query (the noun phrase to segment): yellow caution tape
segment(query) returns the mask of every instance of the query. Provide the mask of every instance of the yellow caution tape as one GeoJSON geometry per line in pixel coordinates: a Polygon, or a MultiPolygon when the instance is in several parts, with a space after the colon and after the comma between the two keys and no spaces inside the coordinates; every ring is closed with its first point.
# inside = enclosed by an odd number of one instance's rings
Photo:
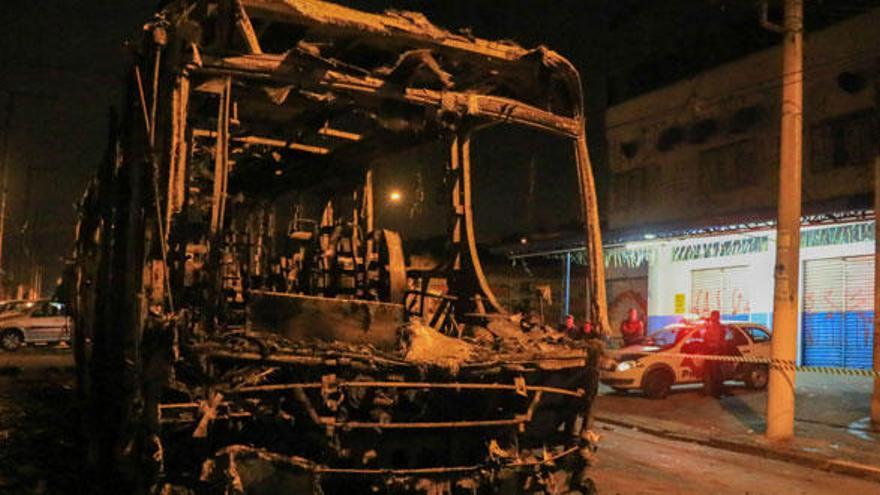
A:
{"type": "MultiPolygon", "coordinates": [[[[798,365],[796,361],[759,357],[724,355],[691,354],[679,353],[656,352],[638,351],[625,351],[625,354],[630,355],[658,356],[660,357],[698,359],[729,362],[759,364],[765,364],[773,368],[786,370],[847,376],[880,377],[880,371],[868,369],[859,369],[822,366],[808,366],[798,365]]],[[[608,353],[613,357],[618,357],[624,351],[616,350],[608,353]]]]}

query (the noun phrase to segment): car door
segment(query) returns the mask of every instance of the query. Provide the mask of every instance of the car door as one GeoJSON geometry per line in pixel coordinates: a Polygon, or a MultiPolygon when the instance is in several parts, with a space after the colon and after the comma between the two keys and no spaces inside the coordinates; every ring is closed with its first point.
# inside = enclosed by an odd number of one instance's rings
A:
{"type": "MultiPolygon", "coordinates": [[[[702,380],[703,370],[705,360],[701,358],[688,356],[678,358],[678,364],[675,368],[677,379],[677,383],[693,383],[702,380]]],[[[673,351],[679,354],[694,355],[701,355],[705,354],[705,341],[704,339],[705,327],[688,330],[679,343],[674,347],[673,351]]]]}
{"type": "MultiPolygon", "coordinates": [[[[752,340],[746,330],[735,325],[730,325],[727,329],[725,338],[728,342],[731,350],[734,346],[741,356],[748,357],[752,356],[754,352],[754,348],[752,344],[752,340]]],[[[729,376],[738,372],[741,363],[725,363],[724,367],[725,371],[729,376]]]]}
{"type": "Polygon", "coordinates": [[[47,331],[47,341],[55,342],[69,339],[69,331],[68,318],[62,304],[58,302],[48,302],[47,331]]]}
{"type": "Polygon", "coordinates": [[[28,323],[29,331],[31,335],[31,340],[41,342],[55,342],[64,339],[67,329],[66,319],[61,304],[56,302],[45,301],[38,304],[31,313],[28,323]]]}
{"type": "Polygon", "coordinates": [[[730,326],[728,329],[728,333],[726,337],[739,352],[743,356],[750,356],[754,351],[751,339],[744,329],[737,326],[730,326]]]}
{"type": "Polygon", "coordinates": [[[30,342],[45,342],[48,332],[48,320],[47,322],[48,305],[44,302],[40,302],[33,307],[26,311],[25,315],[21,320],[21,325],[24,329],[27,335],[26,340],[30,342]]]}

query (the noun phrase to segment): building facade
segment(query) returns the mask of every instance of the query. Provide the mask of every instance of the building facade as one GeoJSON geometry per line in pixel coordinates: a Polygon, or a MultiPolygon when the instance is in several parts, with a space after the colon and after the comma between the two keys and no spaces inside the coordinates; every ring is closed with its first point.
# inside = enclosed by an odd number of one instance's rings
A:
{"type": "MultiPolygon", "coordinates": [[[[607,219],[606,253],[609,312],[615,329],[630,307],[644,313],[651,331],[689,315],[704,315],[717,308],[726,319],[748,320],[772,326],[775,243],[773,224],[777,199],[782,55],[779,48],[760,52],[610,108],[607,115],[607,138],[613,183],[604,212],[607,219]]],[[[803,168],[804,227],[802,231],[798,357],[802,364],[865,368],[871,367],[873,316],[874,225],[868,203],[873,187],[872,165],[878,146],[876,82],[880,65],[880,9],[805,37],[804,159],[803,168]]]]}
{"type": "MultiPolygon", "coordinates": [[[[611,193],[603,211],[610,231],[640,229],[646,233],[678,226],[717,225],[744,214],[758,214],[775,211],[778,177],[782,53],[779,47],[749,56],[610,108],[607,113],[607,139],[612,177],[611,193]]],[[[804,156],[803,185],[805,204],[847,205],[848,200],[871,193],[871,163],[876,153],[876,107],[875,84],[880,64],[880,28],[880,9],[809,35],[805,38],[804,156]]]]}
{"type": "MultiPolygon", "coordinates": [[[[774,224],[777,204],[782,52],[774,47],[608,108],[606,134],[612,182],[607,204],[603,205],[608,310],[613,332],[633,308],[647,321],[649,333],[688,316],[703,316],[718,309],[726,320],[748,320],[772,327],[773,289],[776,242],[774,224]]],[[[805,37],[803,205],[799,302],[798,362],[808,365],[865,368],[872,367],[874,275],[874,225],[870,202],[873,191],[873,163],[878,156],[878,94],[880,83],[880,10],[874,10],[805,37]]],[[[555,243],[504,248],[510,260],[548,256],[562,262],[562,274],[587,261],[581,243],[560,237],[555,243]]],[[[576,278],[563,277],[562,288],[553,293],[563,297],[576,278]]],[[[583,307],[563,301],[564,307],[583,307]]]]}

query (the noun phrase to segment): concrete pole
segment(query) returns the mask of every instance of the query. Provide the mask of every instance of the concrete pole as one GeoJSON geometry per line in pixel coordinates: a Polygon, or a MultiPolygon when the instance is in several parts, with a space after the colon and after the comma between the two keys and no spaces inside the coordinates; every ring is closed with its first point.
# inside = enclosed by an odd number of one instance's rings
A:
{"type": "MultiPolygon", "coordinates": [[[[874,201],[875,231],[875,261],[874,306],[873,351],[873,368],[874,372],[880,372],[880,213],[880,164],[880,140],[878,140],[874,163],[874,201]]],[[[871,421],[875,430],[880,430],[880,376],[875,375],[874,379],[871,406],[871,421]]],[[[875,77],[875,112],[880,117],[880,59],[878,59],[876,66],[877,73],[875,77]]]]}
{"type": "MultiPolygon", "coordinates": [[[[799,263],[801,198],[803,74],[803,0],[785,0],[781,141],[780,148],[780,164],[773,322],[773,333],[771,355],[773,359],[791,362],[796,360],[798,313],[799,263]]],[[[769,375],[766,437],[771,440],[790,440],[794,434],[795,372],[791,369],[771,366],[769,375]]]]}

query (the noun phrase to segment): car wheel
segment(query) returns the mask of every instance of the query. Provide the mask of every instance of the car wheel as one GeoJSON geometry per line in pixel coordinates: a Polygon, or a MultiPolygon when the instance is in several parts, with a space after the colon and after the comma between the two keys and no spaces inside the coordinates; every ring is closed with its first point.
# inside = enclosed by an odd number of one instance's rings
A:
{"type": "Polygon", "coordinates": [[[24,344],[24,338],[20,331],[16,330],[6,330],[0,338],[0,345],[6,350],[11,352],[19,349],[24,344]]]}
{"type": "Polygon", "coordinates": [[[663,399],[667,397],[674,380],[670,372],[663,370],[656,370],[648,373],[644,378],[642,388],[646,396],[653,399],[663,399]]]}
{"type": "Polygon", "coordinates": [[[756,365],[749,367],[745,374],[744,381],[748,389],[763,389],[767,386],[769,378],[769,371],[767,365],[756,365]]]}

